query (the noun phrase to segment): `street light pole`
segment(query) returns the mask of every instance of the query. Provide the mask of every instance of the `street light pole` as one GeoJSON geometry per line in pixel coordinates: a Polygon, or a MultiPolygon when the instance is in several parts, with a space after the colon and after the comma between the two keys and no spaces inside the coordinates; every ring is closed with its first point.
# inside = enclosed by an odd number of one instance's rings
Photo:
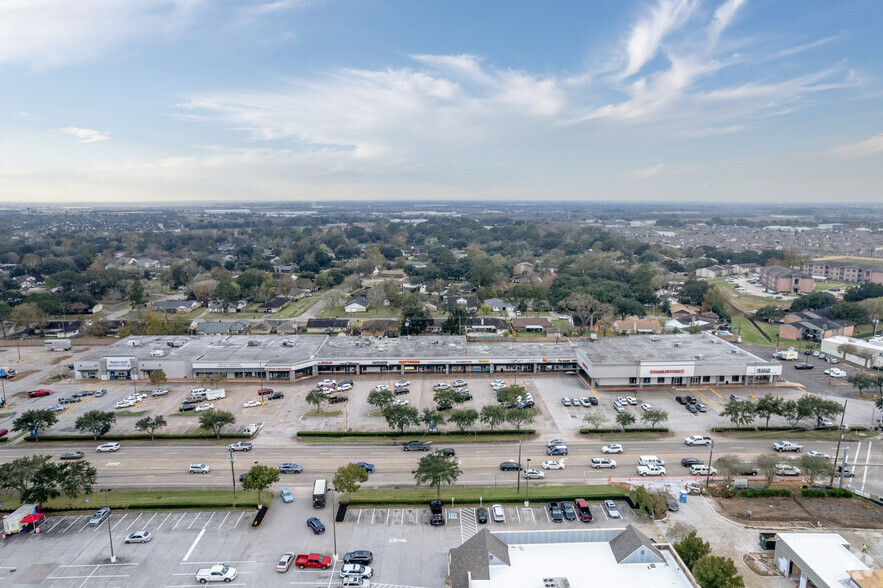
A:
{"type": "MultiPolygon", "coordinates": [[[[116,563],[116,558],[113,549],[111,522],[111,517],[109,513],[108,517],[107,522],[110,550],[111,555],[110,559],[111,563],[116,563]]],[[[109,504],[108,497],[107,493],[113,489],[101,489],[98,491],[104,493],[105,497],[106,505],[109,509],[109,504]]]]}
{"type": "Polygon", "coordinates": [[[234,469],[234,465],[235,459],[233,455],[233,451],[232,448],[228,448],[230,458],[231,472],[231,477],[233,488],[233,497],[236,498],[236,482],[234,469]]]}
{"type": "MultiPolygon", "coordinates": [[[[841,420],[839,428],[839,435],[837,447],[833,463],[835,464],[835,468],[832,469],[829,485],[832,489],[836,469],[836,465],[839,454],[842,441],[844,437],[843,430],[843,424],[845,417],[845,410],[849,400],[844,400],[843,411],[841,414],[841,420]]],[[[841,479],[842,482],[842,476],[841,479]]]]}
{"type": "Polygon", "coordinates": [[[5,408],[3,409],[7,408],[5,390],[5,383],[2,378],[1,380],[0,378],[0,387],[2,387],[2,402],[0,402],[0,407],[5,408]]]}
{"type": "Polygon", "coordinates": [[[520,476],[521,462],[521,457],[522,443],[520,440],[518,443],[518,468],[516,469],[517,485],[516,494],[520,494],[520,482],[521,474],[520,476]]]}
{"type": "Polygon", "coordinates": [[[708,489],[709,485],[710,474],[712,465],[713,450],[714,446],[714,442],[713,438],[710,444],[709,443],[710,450],[708,466],[706,473],[706,490],[708,489]]]}
{"type": "Polygon", "coordinates": [[[338,555],[336,539],[336,521],[335,500],[335,496],[336,488],[330,488],[332,497],[332,514],[333,544],[333,558],[335,561],[338,559],[338,555]]]}
{"type": "MultiPolygon", "coordinates": [[[[529,489],[529,477],[525,476],[525,491],[526,489],[525,498],[525,507],[528,507],[529,503],[528,497],[529,489]]],[[[529,469],[530,468],[531,458],[527,458],[527,469],[529,469]]]]}

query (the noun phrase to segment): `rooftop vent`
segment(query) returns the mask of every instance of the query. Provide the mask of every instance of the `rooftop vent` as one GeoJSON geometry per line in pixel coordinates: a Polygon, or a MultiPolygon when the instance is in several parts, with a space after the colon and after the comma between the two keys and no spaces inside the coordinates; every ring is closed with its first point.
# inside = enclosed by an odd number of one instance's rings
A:
{"type": "Polygon", "coordinates": [[[674,347],[679,348],[681,348],[683,344],[682,342],[675,342],[674,345],[674,347]]]}
{"type": "Polygon", "coordinates": [[[660,340],[660,337],[657,335],[652,335],[650,338],[650,340],[655,342],[660,340]]]}

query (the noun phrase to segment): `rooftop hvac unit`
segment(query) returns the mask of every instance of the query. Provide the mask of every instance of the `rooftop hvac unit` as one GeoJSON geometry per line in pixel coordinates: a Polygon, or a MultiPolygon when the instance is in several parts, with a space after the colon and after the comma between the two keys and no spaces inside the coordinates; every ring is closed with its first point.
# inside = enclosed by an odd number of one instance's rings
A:
{"type": "Polygon", "coordinates": [[[652,335],[650,338],[650,340],[655,342],[660,340],[660,337],[657,335],[652,335]]]}
{"type": "Polygon", "coordinates": [[[695,361],[696,360],[700,360],[704,359],[704,356],[702,354],[698,354],[694,356],[695,361]]]}
{"type": "Polygon", "coordinates": [[[682,347],[682,342],[675,342],[674,345],[674,347],[678,348],[682,347]]]}
{"type": "Polygon", "coordinates": [[[165,349],[157,349],[159,350],[155,350],[151,353],[153,357],[163,357],[167,354],[165,349]]]}

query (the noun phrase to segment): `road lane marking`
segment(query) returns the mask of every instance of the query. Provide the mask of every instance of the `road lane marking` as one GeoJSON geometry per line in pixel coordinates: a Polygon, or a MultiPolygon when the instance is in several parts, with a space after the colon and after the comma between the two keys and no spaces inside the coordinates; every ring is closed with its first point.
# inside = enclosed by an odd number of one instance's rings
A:
{"type": "Polygon", "coordinates": [[[205,532],[205,529],[202,529],[199,534],[190,547],[190,548],[182,560],[186,563],[198,543],[205,532]]]}

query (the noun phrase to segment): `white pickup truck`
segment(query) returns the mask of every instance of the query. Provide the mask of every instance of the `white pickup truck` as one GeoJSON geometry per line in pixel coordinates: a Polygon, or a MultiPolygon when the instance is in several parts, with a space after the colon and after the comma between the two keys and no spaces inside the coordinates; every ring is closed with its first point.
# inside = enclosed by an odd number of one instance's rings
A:
{"type": "Polygon", "coordinates": [[[704,445],[708,446],[712,443],[712,439],[701,435],[691,435],[685,439],[685,443],[687,446],[700,445],[704,445]]]}
{"type": "Polygon", "coordinates": [[[793,452],[800,452],[802,449],[802,445],[783,440],[773,444],[773,449],[778,452],[792,451],[793,452]]]}
{"type": "Polygon", "coordinates": [[[642,476],[656,476],[665,475],[666,471],[664,467],[653,465],[637,465],[637,473],[642,476]]]}
{"type": "Polygon", "coordinates": [[[224,564],[220,564],[207,568],[199,569],[196,575],[196,579],[199,583],[204,584],[208,582],[223,582],[228,583],[237,577],[237,570],[224,564]]]}

